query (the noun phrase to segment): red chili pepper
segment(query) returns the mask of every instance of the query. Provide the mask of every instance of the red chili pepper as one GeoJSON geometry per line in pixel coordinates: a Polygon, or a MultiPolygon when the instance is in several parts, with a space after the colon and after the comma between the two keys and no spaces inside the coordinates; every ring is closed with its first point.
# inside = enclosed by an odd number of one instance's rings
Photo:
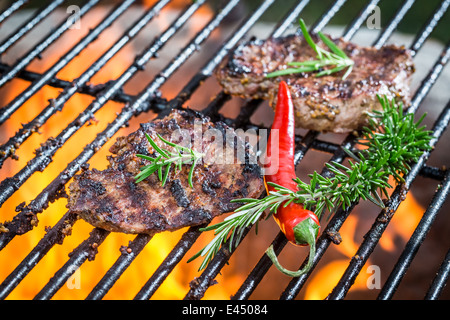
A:
{"type": "MultiPolygon", "coordinates": [[[[286,82],[281,81],[279,87],[275,111],[275,115],[267,145],[267,152],[268,164],[266,168],[270,167],[271,172],[274,168],[273,165],[278,165],[278,171],[275,173],[268,173],[264,177],[267,193],[275,189],[271,186],[267,185],[267,182],[272,182],[294,191],[298,190],[297,183],[293,180],[296,176],[294,160],[295,148],[295,135],[294,108],[289,88],[286,82]],[[275,134],[274,130],[278,130],[278,158],[272,157],[272,149],[277,147],[272,145],[272,134],[275,134]]],[[[291,202],[291,203],[284,207],[283,203],[273,215],[281,230],[289,241],[297,245],[310,245],[310,255],[308,263],[304,269],[296,271],[287,270],[280,265],[271,245],[267,251],[267,254],[278,269],[289,276],[298,277],[310,269],[315,252],[315,243],[320,227],[320,223],[317,217],[312,211],[304,209],[301,204],[291,202]]]]}

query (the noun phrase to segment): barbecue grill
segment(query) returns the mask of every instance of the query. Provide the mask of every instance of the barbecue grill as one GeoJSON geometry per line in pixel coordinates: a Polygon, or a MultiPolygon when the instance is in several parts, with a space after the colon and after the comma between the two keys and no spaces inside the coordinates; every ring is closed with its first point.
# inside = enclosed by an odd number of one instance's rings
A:
{"type": "MultiPolygon", "coordinates": [[[[255,100],[246,101],[228,96],[214,82],[213,70],[238,43],[249,38],[265,18],[280,15],[275,24],[265,23],[266,36],[280,36],[294,30],[299,17],[312,5],[309,0],[290,1],[263,0],[242,17],[242,1],[187,1],[174,7],[170,0],[160,0],[149,5],[133,0],[120,1],[114,5],[97,0],[88,0],[66,12],[71,3],[62,0],[50,1],[40,8],[27,11],[27,0],[18,0],[6,5],[0,15],[2,27],[23,12],[29,12],[4,36],[0,45],[0,87],[5,91],[17,82],[25,89],[3,104],[0,113],[1,135],[0,162],[2,166],[0,188],[1,223],[0,230],[0,254],[5,262],[16,247],[16,239],[38,232],[37,221],[48,213],[54,201],[64,201],[65,190],[72,178],[94,158],[104,157],[115,136],[136,130],[139,122],[167,115],[171,109],[192,106],[215,120],[221,120],[238,129],[263,128],[267,125],[255,120],[268,109],[266,102],[255,100]],[[153,38],[146,38],[147,43],[119,75],[92,86],[91,79],[109,66],[108,62],[116,56],[169,7],[176,13],[175,18],[153,38]],[[55,175],[50,177],[36,196],[17,196],[30,178],[46,175],[53,160],[78,132],[87,128],[95,133],[76,155],[65,151],[66,166],[60,167],[55,175]],[[60,75],[60,71],[75,61],[94,43],[104,41],[106,32],[128,13],[127,28],[94,62],[83,66],[83,71],[74,79],[68,80],[60,75]],[[33,154],[20,155],[27,158],[25,162],[16,162],[18,153],[32,143],[42,127],[56,115],[62,112],[69,101],[80,96],[88,98],[70,118],[66,125],[40,145],[32,145],[33,154]],[[46,52],[98,8],[103,8],[105,12],[97,24],[93,24],[81,39],[64,48],[44,72],[37,72],[31,63],[48,59],[46,52]],[[13,123],[28,100],[38,95],[44,87],[58,89],[57,94],[36,111],[28,110],[34,115],[14,133],[6,131],[8,124],[13,123]],[[207,21],[181,46],[173,41],[200,10],[207,7],[211,12],[207,21]],[[14,55],[15,46],[29,44],[20,41],[34,32],[40,36],[19,55],[14,55]],[[110,107],[113,118],[102,126],[98,113],[112,103],[117,109],[110,107]],[[151,67],[151,62],[160,68],[142,83],[139,76],[151,67]],[[167,46],[176,53],[165,62],[162,56],[167,46]],[[127,91],[126,84],[135,80],[142,88],[127,91]],[[51,17],[63,11],[63,18],[54,23],[51,17]],[[23,163],[17,170],[8,171],[9,165],[23,163]],[[6,212],[12,202],[16,212],[6,212]],[[193,103],[199,99],[209,102],[202,105],[193,103]],[[51,20],[51,27],[42,27],[46,20],[51,20]],[[172,82],[177,91],[167,89],[172,82]],[[189,74],[182,79],[180,73],[189,74]]],[[[372,216],[357,249],[347,261],[347,265],[327,299],[345,299],[360,273],[366,272],[365,265],[374,252],[401,204],[416,185],[427,183],[432,191],[420,220],[396,257],[389,256],[390,270],[383,270],[384,278],[380,288],[373,291],[377,299],[392,299],[401,286],[402,281],[412,275],[407,274],[437,219],[445,226],[443,207],[450,191],[450,176],[444,160],[431,157],[441,148],[445,150],[447,142],[442,142],[450,117],[450,103],[448,92],[438,93],[449,101],[433,107],[436,113],[428,115],[429,127],[433,132],[432,151],[424,153],[405,178],[405,182],[394,189],[385,209],[372,216]]],[[[133,237],[131,241],[113,249],[102,246],[114,234],[92,226],[82,242],[71,243],[77,231],[78,217],[59,209],[56,220],[25,255],[0,278],[0,298],[12,297],[15,291],[31,282],[26,279],[37,277],[33,270],[44,262],[47,255],[58,245],[71,253],[54,274],[49,275],[37,292],[32,292],[35,299],[51,299],[77,272],[82,265],[98,263],[97,255],[112,249],[117,257],[104,274],[98,273],[86,299],[103,299],[123,275],[136,264],[154,265],[154,261],[143,261],[138,257],[158,237],[141,234],[133,237]]],[[[148,269],[153,271],[140,277],[139,290],[133,293],[135,299],[150,299],[170,276],[172,272],[201,247],[197,244],[203,235],[197,226],[184,231],[162,262],[148,269]]],[[[340,244],[339,232],[348,218],[361,204],[353,203],[348,209],[341,209],[328,220],[323,221],[313,268],[302,277],[285,280],[285,288],[265,298],[290,300],[302,297],[302,291],[330,248],[340,244]]],[[[416,4],[414,0],[401,1],[394,12],[383,12],[383,1],[373,0],[356,4],[359,12],[353,17],[346,17],[348,24],[342,34],[330,33],[350,41],[364,26],[376,5],[381,6],[382,24],[372,45],[380,47],[389,41],[405,17],[416,4]]],[[[329,161],[346,162],[346,154],[341,147],[351,148],[355,143],[355,134],[340,138],[311,131],[300,131],[297,138],[296,162],[299,172],[309,152],[325,154],[329,161]]],[[[230,251],[225,245],[205,269],[190,280],[183,299],[202,299],[210,288],[223,285],[215,279],[222,273],[226,273],[227,265],[240,248],[230,251]]],[[[262,250],[259,259],[244,261],[248,267],[230,297],[235,300],[253,299],[258,287],[270,282],[272,263],[262,250]]],[[[450,41],[436,55],[415,89],[408,112],[420,113],[425,100],[435,94],[432,89],[443,73],[450,56],[450,41]]],[[[427,299],[450,298],[449,292],[445,288],[450,270],[449,242],[442,236],[442,250],[435,249],[433,253],[441,263],[434,265],[424,263],[432,276],[426,280],[429,286],[416,295],[427,299]]],[[[418,29],[409,47],[415,59],[436,28],[450,26],[448,11],[450,0],[444,0],[436,5],[425,20],[417,22],[418,29]]],[[[309,28],[313,32],[323,30],[338,13],[350,4],[343,0],[321,3],[321,13],[309,28]]],[[[277,254],[288,249],[286,237],[281,232],[270,239],[277,254]]],[[[258,241],[262,235],[254,236],[253,230],[247,230],[243,242],[258,241]]],[[[322,175],[331,175],[322,163],[322,175]]]]}

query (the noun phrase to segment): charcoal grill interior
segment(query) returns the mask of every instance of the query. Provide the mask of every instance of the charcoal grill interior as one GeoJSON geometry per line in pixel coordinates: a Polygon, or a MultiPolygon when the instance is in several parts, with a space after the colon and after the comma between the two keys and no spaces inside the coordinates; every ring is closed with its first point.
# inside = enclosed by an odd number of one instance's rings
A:
{"type": "MultiPolygon", "coordinates": [[[[448,234],[450,226],[448,196],[450,187],[447,125],[450,120],[450,103],[447,85],[449,78],[450,38],[443,43],[432,39],[436,31],[450,26],[449,1],[435,2],[426,17],[418,21],[414,35],[399,34],[397,30],[421,1],[344,1],[284,1],[270,0],[247,2],[237,0],[223,1],[110,1],[88,0],[69,10],[70,3],[62,0],[42,2],[38,8],[24,0],[3,3],[0,14],[1,29],[0,96],[2,103],[0,111],[0,207],[0,258],[4,266],[0,275],[0,298],[49,299],[64,299],[68,284],[79,274],[82,287],[89,288],[83,299],[107,299],[112,291],[122,291],[121,299],[148,299],[156,297],[163,287],[175,290],[171,277],[176,269],[198,267],[195,261],[186,266],[186,260],[204,245],[207,238],[195,226],[172,235],[158,236],[140,235],[125,238],[120,246],[111,240],[118,235],[89,226],[64,210],[65,191],[73,176],[88,164],[105,165],[109,147],[117,137],[136,130],[139,124],[166,115],[171,109],[190,107],[237,128],[264,128],[270,125],[271,111],[266,102],[231,97],[223,92],[215,80],[213,71],[228,53],[240,42],[255,36],[262,38],[296,32],[298,17],[304,17],[313,33],[322,30],[355,42],[379,47],[387,43],[403,44],[411,49],[417,66],[414,77],[412,103],[407,111],[420,115],[428,111],[427,125],[433,132],[432,151],[424,153],[405,178],[407,182],[395,188],[385,210],[354,203],[348,210],[340,210],[328,221],[322,221],[322,232],[317,241],[318,251],[313,269],[301,278],[289,279],[277,272],[264,252],[272,242],[279,256],[294,268],[307,261],[304,250],[290,246],[271,220],[261,223],[258,235],[251,229],[234,253],[223,247],[206,269],[181,282],[190,284],[182,289],[181,299],[206,299],[227,282],[232,283],[228,299],[303,299],[310,280],[321,266],[339,256],[332,248],[344,245],[337,240],[340,231],[354,214],[367,217],[358,226],[354,240],[357,244],[333,288],[323,299],[391,299],[400,298],[449,299],[450,291],[446,287],[450,262],[448,234]],[[394,252],[381,251],[379,244],[408,194],[414,194],[425,209],[411,236],[403,241],[397,239],[394,252]],[[372,265],[388,260],[382,268],[381,287],[374,290],[352,290],[359,274],[367,273],[369,258],[372,265]],[[72,68],[76,75],[70,76],[61,72],[83,58],[83,54],[98,43],[106,43],[94,59],[72,68]],[[380,29],[368,30],[365,24],[377,4],[382,11],[380,29]],[[164,257],[148,257],[148,247],[160,247],[163,237],[169,237],[174,245],[163,250],[164,257]],[[108,266],[103,266],[88,279],[84,275],[108,254],[114,257],[108,266]],[[133,293],[128,291],[128,274],[135,272],[137,264],[142,267],[133,293]],[[32,104],[26,102],[43,96],[43,90],[50,90],[53,96],[50,100],[32,104]],[[49,254],[58,250],[66,257],[62,263],[49,260],[49,254]],[[27,249],[19,252],[20,239],[33,236],[27,249]],[[65,113],[68,103],[75,99],[79,108],[65,113]],[[99,78],[114,68],[114,63],[120,64],[117,74],[99,78]],[[345,27],[333,26],[333,19],[346,20],[345,27]],[[83,27],[78,32],[70,22],[77,20],[83,27]],[[395,2],[395,11],[388,11],[387,2],[395,2]],[[121,64],[114,59],[123,55],[121,64]],[[23,123],[20,112],[26,115],[23,123]]],[[[304,177],[313,170],[329,175],[323,164],[327,161],[346,162],[346,155],[341,148],[354,146],[355,135],[335,135],[299,130],[296,156],[298,173],[304,177]],[[323,159],[319,166],[307,164],[308,158],[323,159]]]]}

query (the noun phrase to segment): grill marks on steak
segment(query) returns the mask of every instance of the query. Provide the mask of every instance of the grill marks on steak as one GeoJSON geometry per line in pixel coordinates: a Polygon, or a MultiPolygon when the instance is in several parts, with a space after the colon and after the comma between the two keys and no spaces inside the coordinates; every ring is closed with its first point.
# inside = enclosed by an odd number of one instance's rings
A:
{"type": "Polygon", "coordinates": [[[192,111],[173,111],[170,115],[160,120],[142,124],[140,129],[126,137],[119,137],[110,150],[113,155],[109,157],[110,166],[105,170],[86,170],[74,177],[74,181],[69,187],[70,193],[68,205],[69,209],[94,226],[108,230],[129,233],[145,233],[150,234],[167,230],[172,231],[187,226],[198,225],[210,221],[213,217],[235,209],[240,205],[229,201],[238,198],[247,197],[258,198],[264,188],[259,166],[248,162],[238,163],[236,148],[244,148],[247,161],[252,152],[251,147],[235,134],[233,130],[222,123],[211,123],[208,118],[192,111]],[[213,128],[226,132],[234,138],[220,141],[211,141],[204,137],[200,151],[194,147],[195,151],[206,153],[214,152],[216,148],[228,146],[235,154],[234,164],[206,163],[199,162],[194,168],[193,189],[188,185],[188,176],[190,165],[183,165],[182,170],[177,172],[172,168],[164,188],[155,173],[136,185],[134,178],[140,167],[149,164],[149,161],[136,157],[137,153],[155,156],[155,152],[147,141],[144,132],[150,135],[158,145],[166,149],[172,149],[156,137],[156,132],[169,141],[175,129],[185,129],[191,139],[194,134],[194,125],[201,129],[202,137],[206,130],[213,128]]]}
{"type": "MultiPolygon", "coordinates": [[[[338,38],[333,40],[354,62],[353,70],[346,79],[341,80],[346,70],[327,76],[315,77],[313,73],[305,73],[295,74],[273,78],[266,78],[267,74],[274,71],[288,68],[287,63],[297,61],[316,60],[316,54],[302,36],[291,35],[286,37],[276,38],[271,38],[265,41],[253,40],[240,46],[221,64],[216,73],[219,82],[227,93],[253,99],[268,99],[272,107],[275,107],[279,80],[284,80],[289,84],[295,106],[296,126],[319,131],[328,131],[340,133],[349,132],[360,128],[367,123],[367,113],[375,109],[381,110],[377,95],[386,95],[391,99],[403,102],[406,107],[410,102],[410,92],[409,85],[414,66],[410,52],[403,47],[388,45],[378,49],[371,47],[362,47],[338,38]]],[[[312,34],[313,39],[319,46],[326,48],[319,38],[312,34]]]]}

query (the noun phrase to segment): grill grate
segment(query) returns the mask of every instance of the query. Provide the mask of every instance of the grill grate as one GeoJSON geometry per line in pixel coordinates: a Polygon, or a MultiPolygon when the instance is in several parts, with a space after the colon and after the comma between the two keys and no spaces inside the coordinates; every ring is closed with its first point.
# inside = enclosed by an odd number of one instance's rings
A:
{"type": "MultiPolygon", "coordinates": [[[[276,0],[265,0],[240,24],[174,98],[168,100],[160,94],[160,89],[212,35],[239,4],[239,0],[228,1],[170,62],[136,95],[124,93],[123,88],[151,59],[155,59],[162,49],[207,1],[198,0],[188,5],[160,35],[135,58],[134,62],[116,79],[94,88],[87,83],[171,1],[160,0],[140,16],[106,52],[72,82],[58,78],[57,74],[123,14],[136,4],[135,0],[122,1],[108,13],[105,18],[43,74],[27,70],[27,66],[68,30],[70,25],[65,21],[56,27],[13,65],[0,63],[0,88],[16,77],[31,83],[22,93],[0,110],[0,125],[6,121],[45,85],[64,90],[32,120],[26,124],[0,148],[0,166],[55,113],[61,110],[71,97],[79,93],[93,96],[93,101],[55,138],[50,139],[36,150],[36,154],[18,173],[0,182],[0,207],[36,172],[45,170],[58,150],[109,101],[116,101],[125,105],[116,118],[102,131],[27,205],[18,206],[18,213],[11,222],[5,223],[8,232],[0,233],[0,250],[8,246],[15,236],[32,231],[35,216],[47,208],[50,202],[57,198],[70,180],[132,117],[151,111],[163,118],[172,108],[181,108],[213,73],[214,69],[274,4],[276,0]]],[[[450,191],[448,170],[426,165],[430,152],[424,153],[406,178],[406,182],[395,189],[385,211],[381,211],[328,299],[344,299],[388,225],[394,213],[418,176],[434,179],[442,184],[435,195],[378,296],[379,299],[391,299],[450,191]]],[[[54,245],[65,240],[64,230],[74,224],[78,218],[67,212],[44,236],[26,257],[0,285],[0,298],[6,298],[44,257],[54,245]]],[[[97,249],[109,235],[108,231],[94,228],[88,237],[71,253],[69,258],[37,295],[34,299],[50,299],[85,261],[94,259],[97,249]]],[[[200,235],[199,227],[190,227],[170,253],[136,295],[134,299],[149,299],[192,247],[200,235]]],[[[137,235],[88,295],[87,299],[102,299],[139,254],[152,239],[150,235],[137,235]]],[[[246,101],[235,119],[225,118],[219,111],[231,97],[221,91],[202,111],[214,120],[223,120],[233,127],[246,129],[259,127],[249,120],[263,102],[258,100],[246,101]]],[[[340,147],[350,148],[355,142],[355,136],[349,135],[340,145],[320,139],[317,132],[310,131],[298,138],[296,161],[297,166],[309,150],[316,150],[332,154],[331,161],[344,162],[346,155],[340,147]]],[[[191,286],[184,299],[201,299],[234,253],[224,247],[191,286]]],[[[450,58],[450,41],[445,47],[415,92],[408,112],[415,113],[428,95],[450,58]]],[[[0,46],[0,54],[4,53],[54,11],[64,1],[55,1],[39,10],[8,37],[0,46]]],[[[263,255],[232,298],[236,300],[249,299],[271,267],[270,259],[263,255]]],[[[327,224],[317,242],[317,253],[314,266],[320,261],[333,240],[330,235],[338,232],[356,204],[345,210],[339,210],[327,224]]],[[[417,54],[448,9],[450,0],[441,2],[420,29],[410,46],[413,56],[417,54]]],[[[379,47],[385,44],[414,4],[415,0],[405,0],[372,45],[379,47]]],[[[270,36],[281,36],[297,19],[309,4],[310,0],[301,0],[292,7],[271,32],[270,36]]],[[[346,40],[351,40],[380,0],[370,0],[352,20],[341,36],[346,40]]],[[[449,272],[448,253],[424,298],[437,299],[446,284],[449,272]]],[[[336,0],[310,28],[314,33],[322,30],[347,1],[336,0]]],[[[450,101],[434,123],[432,146],[436,145],[450,121],[450,101]]],[[[291,280],[281,295],[281,299],[295,299],[313,271],[314,267],[309,273],[291,280]]],[[[0,24],[22,7],[28,1],[16,1],[0,13],[0,24]]],[[[281,231],[272,242],[278,255],[288,242],[281,231]]],[[[89,0],[80,8],[80,17],[89,13],[100,1],[89,0]]],[[[331,174],[324,167],[322,175],[331,174]]]]}

